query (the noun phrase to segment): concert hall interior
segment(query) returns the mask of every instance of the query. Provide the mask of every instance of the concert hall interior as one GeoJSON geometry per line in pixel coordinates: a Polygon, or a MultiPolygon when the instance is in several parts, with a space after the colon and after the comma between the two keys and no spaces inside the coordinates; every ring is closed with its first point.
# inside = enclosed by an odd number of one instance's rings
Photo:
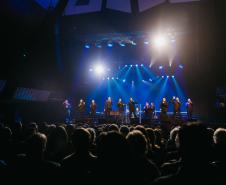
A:
{"type": "Polygon", "coordinates": [[[225,152],[226,142],[226,34],[226,0],[0,0],[0,9],[1,31],[0,38],[1,51],[0,76],[0,183],[4,181],[1,177],[6,174],[12,177],[20,174],[20,178],[10,178],[6,180],[16,179],[24,181],[30,177],[43,183],[45,178],[53,181],[62,180],[79,184],[136,184],[140,185],[163,184],[204,184],[205,179],[210,184],[226,184],[225,174],[226,166],[225,152]]]}

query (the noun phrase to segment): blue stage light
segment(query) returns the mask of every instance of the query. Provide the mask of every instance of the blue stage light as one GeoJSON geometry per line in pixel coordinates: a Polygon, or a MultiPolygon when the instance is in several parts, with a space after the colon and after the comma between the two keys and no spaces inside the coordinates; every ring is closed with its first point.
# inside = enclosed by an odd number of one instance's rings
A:
{"type": "Polygon", "coordinates": [[[130,43],[135,46],[137,44],[133,41],[130,43]]]}
{"type": "Polygon", "coordinates": [[[97,43],[94,45],[98,48],[102,48],[102,47],[101,43],[97,43]]]}
{"type": "Polygon", "coordinates": [[[163,66],[161,64],[159,67],[159,70],[163,69],[163,66]]]}
{"type": "Polygon", "coordinates": [[[143,67],[145,65],[142,64],[139,66],[143,67]]]}
{"type": "Polygon", "coordinates": [[[114,45],[112,43],[108,43],[108,47],[112,47],[114,45]]]}
{"type": "Polygon", "coordinates": [[[172,78],[175,78],[174,74],[173,76],[172,74],[172,78]]]}
{"type": "Polygon", "coordinates": [[[138,64],[136,64],[136,67],[138,67],[138,64]]]}
{"type": "Polygon", "coordinates": [[[127,67],[127,65],[124,66],[127,67]]]}
{"type": "Polygon", "coordinates": [[[130,65],[131,68],[133,65],[130,65]]]}
{"type": "Polygon", "coordinates": [[[112,80],[114,80],[114,77],[112,77],[112,80]]]}
{"type": "Polygon", "coordinates": [[[152,81],[151,77],[150,79],[149,77],[149,81],[152,81]]]}
{"type": "Polygon", "coordinates": [[[164,76],[161,77],[164,78],[164,76]]]}
{"type": "Polygon", "coordinates": [[[179,68],[183,69],[183,64],[182,66],[180,63],[179,68]]]}
{"type": "Polygon", "coordinates": [[[117,77],[116,79],[118,80],[120,78],[117,77]]]}
{"type": "Polygon", "coordinates": [[[126,79],[123,79],[123,83],[127,82],[126,81],[126,79]]]}
{"type": "Polygon", "coordinates": [[[85,44],[85,48],[89,49],[90,47],[90,45],[89,44],[85,44]]]}
{"type": "Polygon", "coordinates": [[[108,80],[111,78],[107,77],[107,81],[108,80]]]}
{"type": "Polygon", "coordinates": [[[168,78],[169,78],[168,74],[167,77],[168,78]]]}
{"type": "Polygon", "coordinates": [[[94,69],[90,68],[89,71],[92,72],[93,70],[94,69]]]}
{"type": "Polygon", "coordinates": [[[121,42],[118,44],[122,47],[125,47],[125,44],[121,42]]]}
{"type": "Polygon", "coordinates": [[[145,80],[142,80],[142,82],[145,82],[145,80]]]}

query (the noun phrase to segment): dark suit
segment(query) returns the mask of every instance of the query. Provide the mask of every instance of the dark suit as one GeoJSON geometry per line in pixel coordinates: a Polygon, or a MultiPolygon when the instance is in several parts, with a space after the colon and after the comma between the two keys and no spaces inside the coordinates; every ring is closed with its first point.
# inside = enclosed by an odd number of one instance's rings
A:
{"type": "Polygon", "coordinates": [[[129,108],[129,117],[131,118],[133,112],[135,118],[136,116],[136,111],[135,104],[138,104],[136,102],[132,101],[131,100],[128,104],[129,108]]]}
{"type": "Polygon", "coordinates": [[[96,103],[90,105],[90,109],[91,117],[94,118],[96,114],[96,103]]]}
{"type": "Polygon", "coordinates": [[[190,102],[191,103],[187,102],[186,105],[187,112],[188,120],[191,120],[192,118],[193,108],[193,104],[194,103],[190,102]]]}
{"type": "Polygon", "coordinates": [[[175,118],[178,114],[180,117],[180,111],[181,103],[178,101],[174,99],[172,100],[174,108],[173,110],[174,114],[174,116],[175,118]]]}
{"type": "Polygon", "coordinates": [[[165,100],[165,102],[161,102],[160,107],[161,108],[160,119],[162,121],[167,121],[168,119],[167,113],[168,109],[168,104],[165,100]]]}
{"type": "Polygon", "coordinates": [[[108,118],[110,115],[111,110],[112,112],[112,101],[108,101],[108,99],[105,104],[105,113],[108,118]]]}
{"type": "Polygon", "coordinates": [[[79,115],[80,113],[80,118],[81,120],[84,119],[85,115],[85,102],[81,103],[79,103],[78,107],[79,115]]]}

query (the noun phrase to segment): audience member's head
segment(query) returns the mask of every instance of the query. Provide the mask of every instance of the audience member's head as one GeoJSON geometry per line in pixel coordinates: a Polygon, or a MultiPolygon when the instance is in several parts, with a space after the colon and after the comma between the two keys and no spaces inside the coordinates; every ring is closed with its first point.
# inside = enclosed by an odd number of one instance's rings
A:
{"type": "Polygon", "coordinates": [[[118,162],[128,158],[129,154],[128,156],[129,151],[127,142],[126,139],[118,132],[112,131],[110,132],[105,133],[107,132],[102,133],[98,139],[97,147],[98,155],[99,158],[107,161],[112,163],[113,162],[118,162]]]}
{"type": "Polygon", "coordinates": [[[118,132],[119,131],[119,127],[115,124],[111,124],[108,129],[110,131],[114,131],[118,132]]]}
{"type": "Polygon", "coordinates": [[[38,125],[34,122],[29,123],[27,126],[26,124],[25,131],[25,136],[26,138],[25,139],[30,137],[36,133],[38,132],[38,125]]]}
{"type": "Polygon", "coordinates": [[[217,145],[224,146],[225,148],[226,144],[226,129],[224,128],[219,128],[217,129],[216,129],[213,135],[213,139],[215,144],[217,145]]]}
{"type": "Polygon", "coordinates": [[[0,128],[0,143],[9,143],[12,138],[12,132],[10,128],[8,127],[4,127],[0,128]]]}
{"type": "Polygon", "coordinates": [[[211,144],[209,139],[209,135],[207,130],[203,125],[199,124],[191,124],[189,125],[185,125],[179,130],[178,135],[179,143],[179,147],[182,157],[184,161],[192,162],[197,162],[199,163],[203,161],[204,162],[208,161],[210,156],[209,157],[211,146],[211,144]]]}
{"type": "Polygon", "coordinates": [[[147,133],[145,127],[141,125],[137,125],[136,127],[135,125],[135,130],[138,130],[142,132],[145,137],[147,137],[147,133]]]}
{"type": "Polygon", "coordinates": [[[65,128],[61,126],[59,126],[55,128],[52,125],[51,131],[48,138],[47,149],[48,156],[52,156],[52,157],[57,154],[62,152],[65,148],[68,142],[68,136],[65,128]]]}
{"type": "Polygon", "coordinates": [[[147,128],[146,130],[149,141],[152,146],[156,145],[155,144],[155,139],[156,141],[155,134],[155,133],[153,129],[151,128],[147,128]]]}
{"type": "Polygon", "coordinates": [[[73,133],[74,133],[74,125],[70,124],[68,125],[66,125],[66,129],[68,137],[68,140],[71,141],[73,133]]]}
{"type": "Polygon", "coordinates": [[[92,128],[87,128],[88,132],[89,130],[90,136],[90,140],[91,144],[94,144],[96,140],[96,133],[94,129],[92,128]]]}
{"type": "Polygon", "coordinates": [[[142,132],[138,130],[133,130],[135,131],[130,132],[127,136],[126,138],[129,144],[130,148],[131,151],[134,157],[141,157],[145,156],[145,155],[147,152],[147,142],[146,138],[142,132]]]}
{"type": "Polygon", "coordinates": [[[226,159],[226,149],[225,151],[226,145],[226,129],[224,128],[218,128],[214,133],[213,137],[215,148],[216,159],[215,160],[223,162],[224,161],[225,163],[226,159]]]}
{"type": "Polygon", "coordinates": [[[173,141],[175,141],[175,140],[180,128],[180,126],[177,126],[173,128],[170,132],[170,138],[169,139],[173,141]]]}
{"type": "Polygon", "coordinates": [[[163,145],[162,144],[162,141],[161,130],[159,129],[154,129],[155,137],[155,144],[159,146],[163,145]]]}
{"type": "Polygon", "coordinates": [[[72,136],[72,140],[76,153],[80,154],[87,153],[89,152],[89,148],[91,140],[91,138],[90,134],[88,130],[84,128],[77,128],[79,129],[75,129],[74,134],[72,136]]]}
{"type": "Polygon", "coordinates": [[[47,138],[45,135],[37,132],[38,133],[36,133],[28,139],[26,143],[27,149],[27,155],[30,159],[34,159],[39,160],[43,159],[43,155],[46,148],[47,138]]]}
{"type": "Polygon", "coordinates": [[[125,125],[122,125],[120,128],[120,132],[125,138],[129,132],[129,128],[125,125]]]}

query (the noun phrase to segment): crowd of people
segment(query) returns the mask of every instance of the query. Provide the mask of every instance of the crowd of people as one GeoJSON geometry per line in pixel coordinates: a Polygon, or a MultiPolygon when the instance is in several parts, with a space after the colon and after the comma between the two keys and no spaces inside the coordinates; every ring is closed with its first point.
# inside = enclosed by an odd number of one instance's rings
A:
{"type": "MultiPolygon", "coordinates": [[[[211,128],[199,123],[190,123],[178,126],[164,127],[160,124],[159,126],[127,125],[103,124],[93,127],[84,123],[66,124],[58,124],[36,123],[32,122],[27,124],[17,123],[8,125],[4,124],[0,124],[0,176],[11,177],[19,175],[18,181],[30,178],[42,181],[50,178],[52,182],[62,180],[66,183],[72,181],[76,184],[135,184],[144,185],[187,184],[226,184],[226,178],[225,174],[226,166],[226,128],[211,128]]],[[[14,178],[7,178],[8,181],[14,178]]]]}

